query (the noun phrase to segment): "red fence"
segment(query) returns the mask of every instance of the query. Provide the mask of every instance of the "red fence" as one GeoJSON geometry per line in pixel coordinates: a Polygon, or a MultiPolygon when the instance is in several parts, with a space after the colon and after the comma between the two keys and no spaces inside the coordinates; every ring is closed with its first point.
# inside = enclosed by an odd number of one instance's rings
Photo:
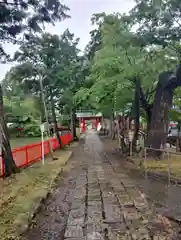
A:
{"type": "MultiPolygon", "coordinates": [[[[28,145],[13,149],[12,154],[13,152],[13,158],[15,161],[17,167],[19,168],[24,167],[34,162],[42,159],[42,142],[37,142],[39,143],[36,143],[28,145]]],[[[67,145],[71,140],[72,142],[72,135],[69,133],[67,133],[62,136],[61,137],[62,143],[63,145],[67,145]]],[[[55,150],[58,148],[59,148],[59,144],[57,138],[53,138],[49,141],[51,141],[52,149],[55,150]]],[[[44,155],[47,155],[50,151],[49,143],[48,140],[46,141],[44,141],[44,155]]],[[[0,155],[0,166],[1,164],[0,171],[0,176],[3,176],[4,174],[4,163],[2,158],[0,155]]]]}

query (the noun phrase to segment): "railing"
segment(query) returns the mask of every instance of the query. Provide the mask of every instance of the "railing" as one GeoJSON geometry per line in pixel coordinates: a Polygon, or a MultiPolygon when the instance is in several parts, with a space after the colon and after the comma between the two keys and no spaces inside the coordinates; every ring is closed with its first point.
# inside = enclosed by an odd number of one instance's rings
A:
{"type": "MultiPolygon", "coordinates": [[[[42,142],[37,142],[39,143],[36,143],[28,145],[13,149],[12,152],[14,161],[15,161],[17,167],[19,168],[27,166],[32,163],[38,161],[42,159],[42,142]]],[[[72,137],[71,133],[67,133],[61,136],[62,143],[63,145],[67,145],[71,140],[72,142],[72,137]]],[[[59,144],[57,138],[54,138],[50,139],[53,151],[59,148],[59,144]]],[[[4,162],[1,155],[0,156],[0,176],[3,176],[5,172],[5,169],[4,162]]],[[[44,141],[44,156],[46,156],[49,152],[50,154],[50,149],[48,140],[46,141],[44,141]]]]}

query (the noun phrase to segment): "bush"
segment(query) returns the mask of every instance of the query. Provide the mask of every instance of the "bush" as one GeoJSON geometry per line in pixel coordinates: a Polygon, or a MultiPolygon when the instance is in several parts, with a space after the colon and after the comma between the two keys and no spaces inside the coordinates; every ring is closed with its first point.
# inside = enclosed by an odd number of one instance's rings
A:
{"type": "Polygon", "coordinates": [[[23,135],[29,137],[37,137],[41,136],[40,126],[39,128],[39,126],[32,123],[28,123],[30,124],[27,124],[24,126],[23,135]]]}

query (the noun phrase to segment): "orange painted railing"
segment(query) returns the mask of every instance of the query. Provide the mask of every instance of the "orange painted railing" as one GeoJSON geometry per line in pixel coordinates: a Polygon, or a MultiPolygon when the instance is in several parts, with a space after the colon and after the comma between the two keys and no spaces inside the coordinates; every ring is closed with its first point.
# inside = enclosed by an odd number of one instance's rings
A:
{"type": "MultiPolygon", "coordinates": [[[[12,150],[13,158],[15,162],[17,167],[19,168],[27,166],[32,163],[38,161],[42,159],[42,142],[32,144],[23,146],[12,150]]],[[[72,137],[71,133],[67,133],[61,136],[61,140],[63,145],[67,145],[68,143],[72,141],[72,137]]],[[[50,139],[53,151],[59,148],[59,144],[57,138],[54,138],[50,139]]],[[[2,156],[0,156],[0,176],[3,176],[5,171],[4,166],[4,162],[2,158],[2,156]]],[[[48,140],[46,141],[44,141],[44,153],[45,157],[49,152],[50,154],[50,149],[48,140]]]]}

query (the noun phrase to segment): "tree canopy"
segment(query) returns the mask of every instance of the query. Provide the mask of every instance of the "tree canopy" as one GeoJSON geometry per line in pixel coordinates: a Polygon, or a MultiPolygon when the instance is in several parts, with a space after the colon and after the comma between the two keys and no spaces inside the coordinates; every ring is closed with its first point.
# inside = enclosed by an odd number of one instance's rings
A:
{"type": "Polygon", "coordinates": [[[58,0],[50,1],[13,1],[11,3],[4,0],[0,4],[2,10],[2,20],[0,25],[1,33],[1,61],[6,55],[3,49],[3,42],[10,41],[19,44],[19,48],[14,57],[17,63],[6,75],[2,83],[4,95],[5,114],[17,112],[19,116],[19,109],[24,112],[27,104],[31,110],[33,104],[37,104],[37,111],[31,111],[36,120],[40,115],[43,122],[46,114],[43,107],[47,105],[48,113],[52,118],[57,131],[57,112],[70,115],[74,136],[75,134],[75,111],[82,108],[92,109],[96,112],[101,112],[105,118],[112,119],[118,114],[122,116],[129,115],[130,119],[135,121],[135,140],[140,126],[140,116],[144,118],[147,123],[148,145],[158,147],[165,141],[165,135],[167,131],[169,118],[174,115],[171,105],[180,106],[180,98],[181,72],[180,55],[181,51],[180,38],[180,6],[177,0],[155,1],[137,0],[134,8],[127,14],[116,13],[112,14],[100,13],[93,15],[91,21],[95,27],[90,33],[90,40],[87,44],[83,53],[78,49],[79,38],[67,29],[60,35],[45,33],[43,24],[55,23],[68,17],[67,13],[69,9],[58,0]],[[160,132],[156,136],[155,132],[160,132]]]}
{"type": "Polygon", "coordinates": [[[0,3],[0,57],[1,61],[5,59],[3,58],[8,56],[7,55],[3,47],[3,43],[9,42],[16,43],[24,43],[28,41],[35,32],[41,32],[45,24],[53,24],[57,21],[61,21],[68,17],[67,12],[69,8],[61,3],[61,1],[57,0],[15,0],[10,1],[2,0],[0,3]]]}

